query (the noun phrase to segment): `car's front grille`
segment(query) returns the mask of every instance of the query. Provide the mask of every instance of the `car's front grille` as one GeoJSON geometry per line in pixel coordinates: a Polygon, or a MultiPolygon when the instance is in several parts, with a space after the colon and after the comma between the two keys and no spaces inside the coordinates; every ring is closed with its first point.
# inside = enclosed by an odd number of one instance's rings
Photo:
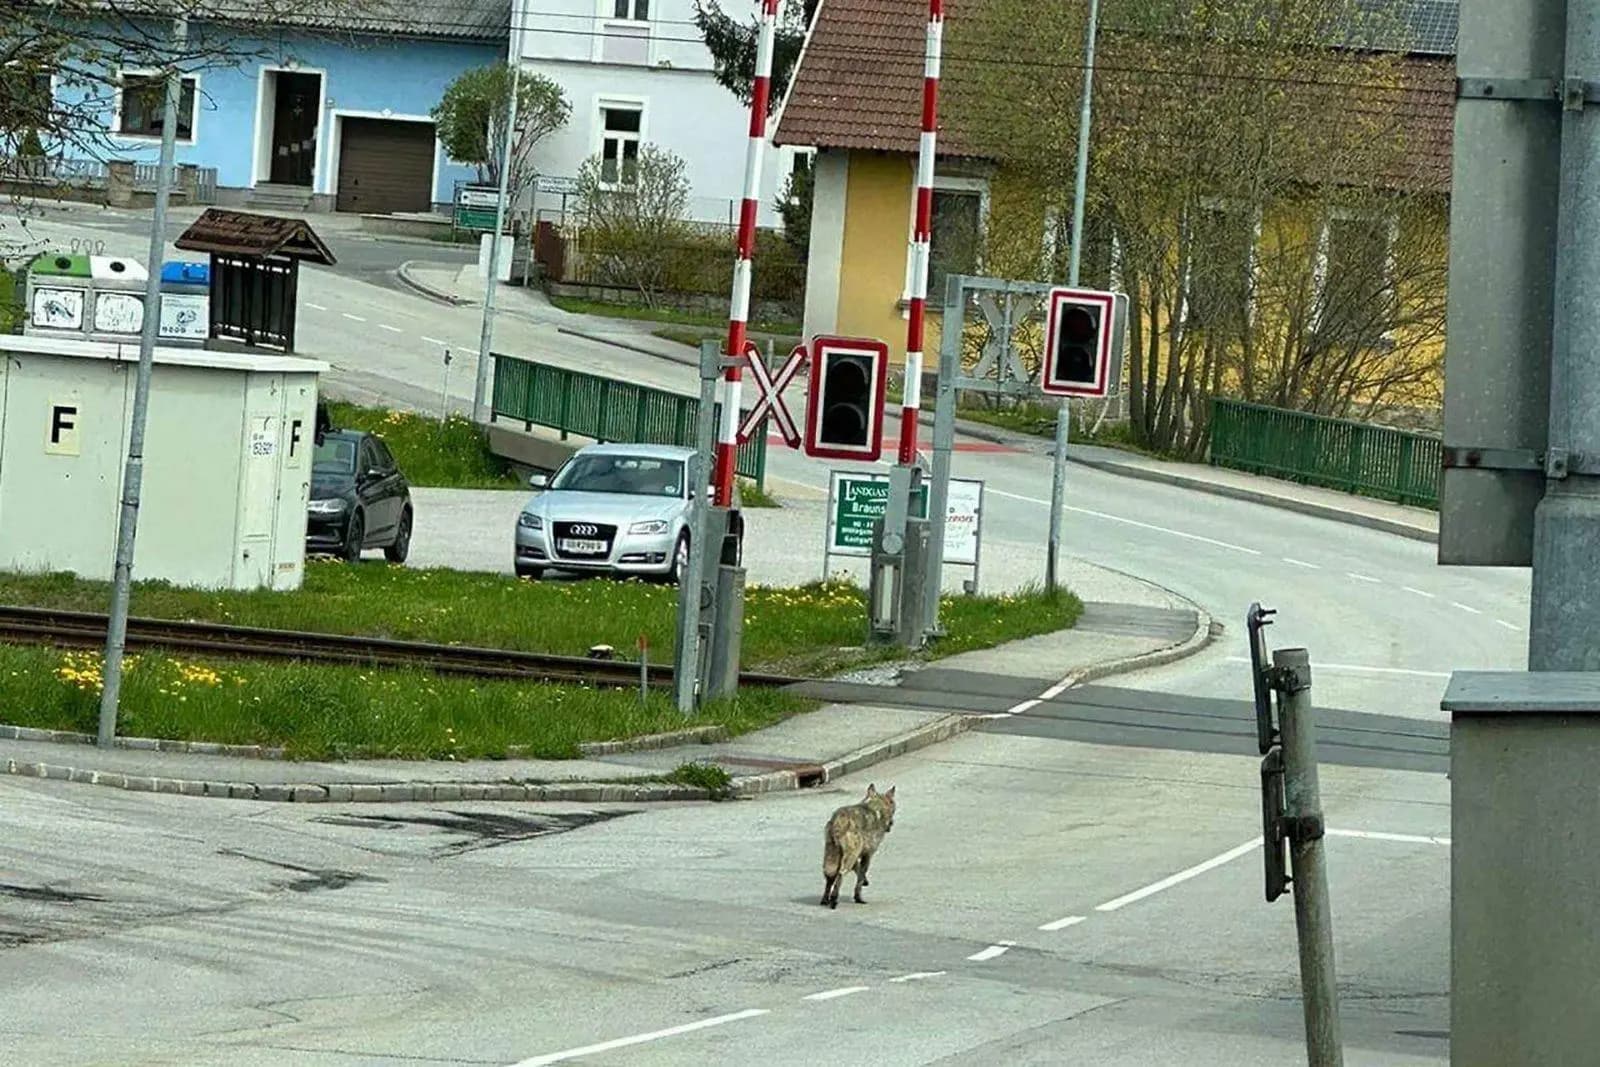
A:
{"type": "Polygon", "coordinates": [[[617,533],[616,525],[575,522],[554,522],[552,526],[554,537],[554,555],[570,559],[603,559],[609,556],[617,533]],[[567,546],[576,542],[585,542],[598,547],[583,551],[574,551],[567,546]]]}

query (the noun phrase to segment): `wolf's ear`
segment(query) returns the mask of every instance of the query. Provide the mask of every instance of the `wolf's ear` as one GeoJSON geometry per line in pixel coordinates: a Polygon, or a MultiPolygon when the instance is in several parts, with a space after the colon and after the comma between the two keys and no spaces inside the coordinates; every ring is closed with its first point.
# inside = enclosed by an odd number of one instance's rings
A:
{"type": "Polygon", "coordinates": [[[893,799],[896,791],[896,786],[891,786],[884,795],[889,799],[893,799]]]}
{"type": "Polygon", "coordinates": [[[874,783],[869,783],[866,794],[868,798],[878,795],[874,783]]]}

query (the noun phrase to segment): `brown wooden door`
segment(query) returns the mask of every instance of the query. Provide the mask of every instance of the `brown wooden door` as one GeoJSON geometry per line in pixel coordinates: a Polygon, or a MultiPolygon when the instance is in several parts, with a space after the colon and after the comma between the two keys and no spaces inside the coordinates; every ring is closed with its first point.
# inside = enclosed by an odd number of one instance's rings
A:
{"type": "Polygon", "coordinates": [[[270,177],[271,182],[308,186],[312,184],[317,139],[321,89],[320,75],[282,71],[275,74],[276,84],[270,177]]]}
{"type": "Polygon", "coordinates": [[[429,211],[432,205],[435,146],[435,128],[433,123],[348,117],[341,122],[336,210],[372,214],[429,211]]]}

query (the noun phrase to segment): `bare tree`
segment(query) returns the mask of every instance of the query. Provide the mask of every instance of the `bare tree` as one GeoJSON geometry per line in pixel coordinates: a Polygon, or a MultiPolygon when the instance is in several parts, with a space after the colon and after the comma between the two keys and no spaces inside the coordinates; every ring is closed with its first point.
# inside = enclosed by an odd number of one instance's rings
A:
{"type": "Polygon", "coordinates": [[[622,160],[607,160],[598,155],[584,162],[578,173],[579,215],[583,223],[578,242],[579,253],[587,262],[589,276],[603,284],[635,289],[651,307],[668,282],[674,261],[691,232],[684,220],[690,187],[686,174],[686,162],[668,150],[647,144],[640,146],[636,156],[622,160]]]}

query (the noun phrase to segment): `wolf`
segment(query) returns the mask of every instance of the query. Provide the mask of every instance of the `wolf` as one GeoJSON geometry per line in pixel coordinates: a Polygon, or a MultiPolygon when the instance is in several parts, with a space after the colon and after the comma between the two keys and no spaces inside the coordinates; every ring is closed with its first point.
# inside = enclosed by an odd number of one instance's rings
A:
{"type": "Polygon", "coordinates": [[[869,784],[865,797],[860,803],[839,808],[831,816],[826,826],[823,870],[825,881],[821,905],[837,909],[839,892],[844,874],[854,869],[856,876],[853,898],[856,903],[865,903],[860,892],[869,884],[867,875],[871,860],[886,834],[892,829],[896,806],[894,785],[882,794],[877,791],[874,784],[869,784]]]}

